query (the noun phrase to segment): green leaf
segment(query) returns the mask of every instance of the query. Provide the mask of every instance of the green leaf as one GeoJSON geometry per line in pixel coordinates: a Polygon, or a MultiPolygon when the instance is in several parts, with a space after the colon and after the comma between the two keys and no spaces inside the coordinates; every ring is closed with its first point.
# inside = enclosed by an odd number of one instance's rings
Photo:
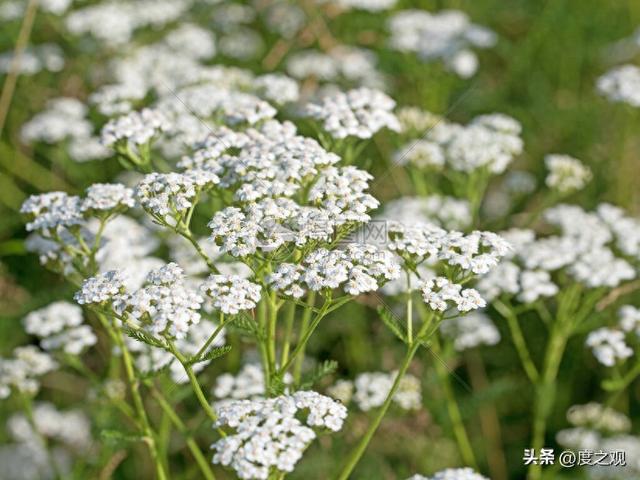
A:
{"type": "Polygon", "coordinates": [[[101,431],[100,434],[101,437],[104,442],[119,445],[123,443],[135,443],[144,441],[145,437],[141,435],[133,433],[125,432],[117,430],[106,429],[101,431]]]}
{"type": "Polygon", "coordinates": [[[226,354],[231,350],[232,346],[224,345],[226,346],[212,348],[198,357],[193,357],[187,360],[187,364],[190,365],[206,361],[210,361],[220,357],[226,354]]]}
{"type": "Polygon", "coordinates": [[[160,340],[145,332],[141,330],[137,330],[127,327],[123,327],[123,332],[128,336],[138,341],[157,348],[167,349],[166,345],[160,340]]]}
{"type": "Polygon", "coordinates": [[[275,374],[271,376],[269,384],[269,389],[268,393],[270,397],[273,397],[281,395],[285,392],[287,385],[283,380],[282,376],[279,374],[275,374]]]}
{"type": "Polygon", "coordinates": [[[306,377],[300,385],[300,389],[307,389],[311,388],[315,384],[324,377],[333,373],[337,370],[338,366],[338,362],[334,360],[327,360],[317,365],[313,371],[306,377]]]}
{"type": "Polygon", "coordinates": [[[406,335],[404,331],[404,326],[400,324],[396,317],[387,307],[383,306],[379,306],[377,310],[380,317],[385,324],[391,331],[397,337],[406,344],[408,341],[406,335]]]}
{"type": "Polygon", "coordinates": [[[240,314],[233,322],[230,326],[250,335],[260,340],[264,340],[264,334],[257,323],[251,318],[245,314],[240,314]]]}

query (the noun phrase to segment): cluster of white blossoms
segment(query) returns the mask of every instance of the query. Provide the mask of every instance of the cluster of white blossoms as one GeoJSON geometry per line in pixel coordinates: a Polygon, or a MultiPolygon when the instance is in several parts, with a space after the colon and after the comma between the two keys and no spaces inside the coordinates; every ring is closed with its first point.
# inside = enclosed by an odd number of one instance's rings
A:
{"type": "MultiPolygon", "coordinates": [[[[357,375],[354,381],[340,380],[328,390],[329,394],[335,398],[347,403],[352,399],[362,411],[367,411],[379,407],[383,404],[393,385],[397,372],[390,373],[382,372],[365,372],[357,375]]],[[[405,374],[401,380],[397,390],[392,399],[394,403],[404,410],[419,410],[422,406],[422,394],[420,380],[411,374],[405,374]]]]}
{"type": "Polygon", "coordinates": [[[618,324],[614,327],[602,327],[593,331],[588,335],[585,343],[587,347],[591,349],[597,360],[602,364],[608,367],[613,367],[618,363],[624,361],[634,355],[634,351],[628,344],[627,339],[627,335],[633,333],[636,337],[640,336],[640,309],[630,305],[623,305],[618,312],[618,324]]]}
{"type": "Polygon", "coordinates": [[[87,450],[92,442],[90,421],[83,412],[77,410],[59,411],[54,405],[44,402],[36,404],[33,409],[33,421],[36,431],[30,421],[23,414],[16,414],[9,418],[7,425],[11,435],[16,441],[28,443],[40,443],[38,436],[61,443],[78,450],[87,450]]]}
{"type": "MultiPolygon", "coordinates": [[[[241,368],[236,375],[226,373],[218,376],[216,380],[216,384],[212,389],[213,395],[219,399],[215,404],[217,406],[234,400],[251,399],[263,399],[266,395],[266,391],[264,377],[264,368],[258,363],[246,363],[241,368]]],[[[293,382],[293,378],[291,374],[287,372],[283,379],[283,384],[288,385],[293,382]]]]}
{"type": "Polygon", "coordinates": [[[632,356],[635,352],[625,343],[625,334],[623,331],[602,327],[590,333],[585,342],[586,346],[592,349],[594,355],[601,364],[612,368],[617,362],[622,361],[632,356]]]}
{"type": "Polygon", "coordinates": [[[627,103],[633,107],[640,107],[640,67],[633,65],[624,65],[615,68],[599,78],[597,82],[597,90],[611,101],[627,103]]]}
{"type": "Polygon", "coordinates": [[[33,405],[31,421],[23,414],[15,414],[9,417],[6,423],[7,433],[13,442],[5,442],[0,448],[0,465],[2,465],[2,478],[31,480],[50,479],[62,475],[67,476],[71,474],[74,466],[74,456],[85,456],[91,452],[91,447],[95,445],[91,436],[91,424],[85,414],[79,410],[59,411],[51,403],[39,402],[33,405]]]}
{"type": "Polygon", "coordinates": [[[45,110],[37,114],[22,126],[20,135],[23,141],[29,143],[40,141],[47,143],[56,143],[68,138],[85,138],[90,137],[93,131],[93,125],[86,119],[87,107],[81,102],[73,98],[65,97],[48,100],[45,110]]]}
{"type": "Polygon", "coordinates": [[[306,114],[313,118],[323,122],[323,129],[336,139],[342,139],[350,136],[354,136],[362,139],[371,138],[375,133],[384,128],[400,132],[400,124],[393,112],[395,101],[382,92],[364,87],[344,92],[336,92],[325,97],[318,103],[312,103],[306,106],[306,114]]]}
{"type": "Polygon", "coordinates": [[[390,44],[395,50],[415,52],[421,59],[426,61],[443,60],[446,66],[462,78],[467,78],[476,73],[478,66],[478,60],[471,48],[488,48],[494,46],[497,40],[495,33],[484,27],[471,23],[467,15],[461,11],[453,10],[444,10],[434,14],[421,10],[405,10],[393,14],[389,22],[389,29],[391,33],[390,44]]]}
{"type": "Polygon", "coordinates": [[[453,345],[456,351],[462,351],[482,345],[496,345],[500,340],[500,333],[490,318],[485,314],[481,312],[473,312],[467,315],[446,320],[440,325],[440,329],[444,336],[453,340],[453,345]]]}
{"type": "Polygon", "coordinates": [[[479,292],[472,288],[464,288],[459,284],[453,283],[445,277],[436,277],[427,280],[421,285],[421,289],[424,302],[434,311],[444,312],[454,307],[460,312],[467,312],[486,307],[486,301],[481,297],[479,292]]]}
{"type": "Polygon", "coordinates": [[[545,180],[546,186],[563,194],[583,189],[587,183],[591,180],[592,176],[591,170],[580,161],[567,155],[552,154],[545,157],[545,165],[548,171],[548,174],[545,180]]]}
{"type": "Polygon", "coordinates": [[[40,236],[54,240],[62,237],[69,228],[84,226],[88,217],[102,217],[121,212],[133,206],[133,191],[119,184],[94,184],[87,189],[85,198],[69,195],[64,192],[52,192],[30,196],[23,204],[20,211],[29,221],[26,226],[27,230],[37,232],[40,236]]]}
{"type": "Polygon", "coordinates": [[[515,157],[522,153],[524,144],[521,135],[521,126],[519,122],[512,118],[503,114],[495,113],[478,116],[465,126],[459,124],[441,121],[428,131],[424,139],[440,146],[445,158],[446,165],[457,171],[469,173],[481,169],[485,169],[492,174],[502,174],[515,157]]]}
{"type": "Polygon", "coordinates": [[[44,308],[30,312],[23,320],[25,331],[40,338],[40,347],[47,351],[59,349],[69,354],[78,355],[87,348],[96,344],[97,338],[90,326],[83,324],[83,315],[80,307],[63,301],[55,302],[44,308]]]}
{"type": "Polygon", "coordinates": [[[167,132],[171,127],[171,125],[162,113],[156,110],[145,108],[139,112],[134,111],[109,121],[101,130],[101,141],[107,147],[128,149],[129,148],[139,148],[144,145],[149,143],[153,138],[161,132],[167,132]]]}
{"type": "Polygon", "coordinates": [[[88,34],[110,46],[122,45],[130,40],[135,30],[147,26],[160,27],[171,22],[180,17],[191,3],[178,0],[144,0],[132,3],[109,1],[94,5],[90,5],[72,12],[66,18],[65,26],[70,33],[77,35],[88,34]]]}
{"type": "Polygon", "coordinates": [[[573,405],[567,412],[567,419],[571,427],[560,430],[556,435],[556,439],[559,444],[566,448],[577,450],[603,451],[607,452],[619,450],[626,452],[633,460],[627,462],[626,467],[620,468],[612,466],[607,468],[609,474],[602,471],[597,471],[598,467],[587,467],[589,478],[613,478],[617,479],[634,478],[640,470],[640,462],[636,461],[636,456],[640,451],[640,439],[627,435],[632,425],[631,420],[624,414],[602,404],[591,402],[583,405],[573,405]]]}
{"type": "MultiPolygon", "coordinates": [[[[59,72],[64,68],[65,62],[63,51],[57,44],[49,43],[43,43],[26,48],[21,54],[18,71],[22,75],[34,75],[44,70],[51,72],[59,72]]],[[[12,51],[0,53],[0,74],[5,74],[11,71],[14,67],[14,53],[13,49],[12,51]]]]}
{"type": "Polygon", "coordinates": [[[469,202],[453,197],[435,195],[416,197],[402,197],[386,202],[383,211],[378,218],[385,219],[405,225],[412,225],[428,223],[432,223],[446,229],[465,229],[471,225],[472,219],[469,202]]]}
{"type": "Polygon", "coordinates": [[[460,468],[456,469],[447,469],[436,473],[432,476],[428,477],[418,474],[408,478],[407,480],[489,480],[488,478],[476,472],[470,468],[460,468]]]}
{"type": "MultiPolygon", "coordinates": [[[[154,335],[164,335],[174,338],[184,338],[192,325],[199,323],[201,316],[199,312],[205,299],[186,282],[183,270],[176,263],[170,263],[162,267],[151,271],[147,276],[146,284],[132,293],[123,293],[114,298],[113,308],[116,313],[135,325],[145,329],[154,335]]],[[[82,289],[79,293],[81,301],[84,292],[84,284],[82,289]]]]}
{"type": "Polygon", "coordinates": [[[342,81],[348,84],[380,89],[384,87],[384,79],[376,67],[377,61],[377,55],[373,51],[353,46],[343,45],[337,45],[327,52],[323,52],[315,50],[304,50],[296,52],[289,57],[286,64],[287,72],[292,76],[298,79],[314,78],[319,81],[330,82],[342,81]]]}
{"type": "Polygon", "coordinates": [[[254,86],[256,93],[268,101],[271,101],[278,105],[294,102],[298,100],[300,96],[300,90],[297,82],[286,75],[285,74],[267,74],[260,76],[255,79],[254,86]]]}
{"type": "Polygon", "coordinates": [[[438,170],[445,166],[445,157],[443,149],[439,144],[432,141],[420,139],[406,145],[394,153],[393,160],[395,164],[403,166],[408,165],[421,169],[431,169],[438,170]]]}
{"type": "Polygon", "coordinates": [[[333,3],[344,9],[354,9],[363,10],[371,12],[378,12],[389,9],[395,6],[398,0],[332,0],[333,3]]]}
{"type": "Polygon", "coordinates": [[[159,173],[155,172],[147,175],[136,185],[135,195],[142,208],[158,221],[172,226],[181,220],[183,215],[191,208],[200,192],[210,190],[220,181],[215,173],[205,170],[194,169],[181,173],[159,173]]]}
{"type": "Polygon", "coordinates": [[[350,243],[344,249],[332,250],[321,248],[315,250],[301,260],[299,264],[282,263],[267,279],[272,288],[287,296],[298,298],[302,297],[308,289],[315,291],[331,290],[341,287],[347,293],[355,296],[368,292],[376,290],[387,281],[397,279],[400,275],[400,266],[396,263],[391,254],[372,245],[350,243]]]}
{"type": "Polygon", "coordinates": [[[560,290],[555,276],[558,271],[566,272],[570,278],[590,288],[613,288],[625,281],[634,279],[637,274],[629,260],[637,259],[640,252],[640,224],[634,219],[624,216],[621,210],[606,204],[601,204],[595,212],[587,212],[577,206],[564,204],[548,209],[544,214],[545,220],[560,231],[557,235],[537,237],[533,231],[515,229],[501,233],[514,247],[513,255],[492,272],[480,280],[478,287],[488,299],[493,299],[502,293],[517,295],[520,302],[531,303],[542,297],[553,297],[560,290]],[[623,255],[617,256],[619,250],[623,255]]]}
{"type": "Polygon", "coordinates": [[[225,314],[235,315],[242,311],[253,309],[261,299],[261,286],[236,275],[231,276],[223,275],[216,275],[212,274],[203,282],[200,288],[203,295],[210,298],[213,309],[218,310],[225,314]]]}
{"type": "Polygon", "coordinates": [[[15,347],[12,358],[0,358],[0,399],[6,398],[11,394],[12,390],[29,395],[34,395],[38,392],[40,385],[38,378],[58,368],[58,364],[49,354],[44,352],[33,346],[15,347]]]}
{"type": "Polygon", "coordinates": [[[389,239],[388,248],[399,255],[406,261],[416,265],[426,260],[433,262],[440,261],[444,264],[474,274],[485,274],[498,265],[499,261],[509,253],[511,248],[509,243],[498,235],[487,231],[474,231],[466,235],[457,231],[448,231],[428,223],[419,223],[411,225],[407,225],[397,222],[388,222],[387,229],[389,239]]]}
{"type": "Polygon", "coordinates": [[[304,451],[316,437],[315,429],[327,429],[334,432],[340,430],[347,415],[347,410],[342,404],[312,391],[300,391],[290,395],[285,395],[269,399],[232,401],[218,407],[218,418],[215,427],[230,427],[236,431],[215,442],[212,447],[215,451],[213,462],[233,468],[239,478],[265,480],[275,472],[292,472],[304,451]]]}
{"type": "Polygon", "coordinates": [[[619,308],[618,314],[619,320],[619,325],[622,330],[628,333],[635,333],[636,336],[640,337],[640,309],[631,305],[625,305],[619,308]]]}

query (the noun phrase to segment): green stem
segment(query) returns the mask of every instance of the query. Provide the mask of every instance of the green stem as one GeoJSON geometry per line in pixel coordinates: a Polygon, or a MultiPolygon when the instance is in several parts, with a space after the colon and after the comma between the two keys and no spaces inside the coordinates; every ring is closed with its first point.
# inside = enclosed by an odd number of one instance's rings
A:
{"type": "Polygon", "coordinates": [[[304,352],[309,339],[319,324],[326,314],[330,304],[331,303],[330,298],[327,298],[323,306],[319,312],[303,333],[300,340],[296,346],[287,362],[282,367],[280,370],[283,374],[287,371],[294,361],[300,356],[304,357],[304,352]]]}
{"type": "MultiPolygon", "coordinates": [[[[557,323],[552,330],[551,335],[545,356],[545,361],[541,378],[536,387],[536,392],[534,409],[533,428],[531,447],[538,453],[544,446],[547,422],[555,400],[556,392],[556,379],[569,335],[562,327],[562,325],[557,323]]],[[[531,465],[529,469],[528,476],[528,480],[537,480],[541,479],[542,469],[541,465],[531,465]]]]}
{"type": "Polygon", "coordinates": [[[215,480],[215,476],[211,469],[210,465],[194,439],[190,434],[187,427],[169,403],[158,389],[152,384],[152,383],[148,383],[152,394],[178,431],[182,434],[185,439],[187,446],[195,459],[203,475],[206,480],[215,480]]]}
{"type": "Polygon", "coordinates": [[[465,465],[467,465],[477,469],[477,464],[469,438],[466,431],[455,395],[452,388],[448,372],[445,366],[439,359],[442,353],[442,350],[437,333],[432,336],[433,340],[432,345],[433,350],[436,355],[435,367],[439,383],[446,397],[447,409],[460,454],[465,465]]]}
{"type": "Polygon", "coordinates": [[[377,413],[366,432],[356,447],[349,456],[345,465],[339,474],[336,478],[338,480],[347,480],[364,453],[390,406],[394,396],[410,364],[418,349],[425,339],[424,337],[431,322],[425,319],[414,341],[408,345],[407,351],[390,390],[387,395],[383,404],[377,413]]]}
{"type": "Polygon", "coordinates": [[[293,329],[295,318],[296,304],[292,301],[288,306],[285,328],[285,336],[281,354],[280,364],[283,365],[288,361],[289,356],[290,346],[293,329]]]}
{"type": "Polygon", "coordinates": [[[157,477],[160,480],[165,480],[168,478],[158,451],[155,435],[148,418],[139,390],[139,382],[136,377],[132,359],[129,351],[122,337],[121,332],[117,331],[115,334],[117,344],[121,351],[126,374],[134,404],[134,407],[140,423],[143,429],[148,447],[155,464],[157,477]]]}
{"type": "MultiPolygon", "coordinates": [[[[306,344],[303,348],[302,354],[295,362],[293,372],[293,376],[296,384],[300,383],[302,369],[304,358],[304,349],[306,346],[306,344]]],[[[303,312],[302,320],[301,321],[300,336],[302,337],[308,329],[311,318],[312,312],[311,308],[306,308],[303,312]]],[[[313,306],[315,305],[316,293],[312,290],[308,295],[307,300],[307,304],[313,306]]],[[[285,366],[289,361],[282,364],[285,366]]]]}
{"type": "MultiPolygon", "coordinates": [[[[196,376],[184,355],[176,348],[172,340],[167,339],[167,343],[172,353],[178,360],[181,363],[187,374],[193,390],[200,404],[211,421],[215,423],[218,419],[216,414],[207,400],[200,386],[196,376]]],[[[219,430],[222,436],[226,435],[219,430]]]]}
{"type": "Polygon", "coordinates": [[[517,318],[512,308],[499,300],[495,300],[493,303],[494,308],[506,319],[516,350],[526,374],[531,382],[535,384],[539,378],[539,373],[532,359],[517,318]]]}

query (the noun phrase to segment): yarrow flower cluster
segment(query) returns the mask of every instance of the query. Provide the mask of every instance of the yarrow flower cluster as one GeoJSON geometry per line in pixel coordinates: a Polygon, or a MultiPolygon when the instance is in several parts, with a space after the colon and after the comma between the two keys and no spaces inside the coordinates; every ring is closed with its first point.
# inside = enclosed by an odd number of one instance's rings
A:
{"type": "Polygon", "coordinates": [[[472,122],[465,126],[453,123],[441,122],[435,125],[425,136],[425,140],[440,145],[447,165],[456,171],[469,173],[481,169],[485,169],[493,175],[503,173],[512,160],[523,151],[523,141],[520,136],[522,126],[514,119],[502,114],[488,114],[474,118],[472,122]]]}
{"type": "MultiPolygon", "coordinates": [[[[340,380],[328,390],[330,395],[346,404],[352,399],[362,411],[367,411],[379,407],[383,404],[393,385],[397,372],[390,373],[380,372],[365,372],[358,375],[353,382],[346,380],[340,380]]],[[[401,380],[397,390],[392,399],[399,407],[405,410],[419,410],[422,405],[422,393],[419,378],[407,373],[401,380]]]]}
{"type": "Polygon", "coordinates": [[[272,472],[291,472],[301,458],[304,451],[316,436],[314,429],[327,429],[334,432],[340,430],[347,415],[347,410],[343,405],[329,398],[312,391],[300,391],[290,395],[285,395],[274,398],[259,400],[237,400],[221,405],[218,409],[219,419],[214,426],[232,428],[236,432],[217,441],[212,447],[216,451],[212,461],[234,469],[239,478],[267,480],[272,472]]]}
{"type": "Polygon", "coordinates": [[[352,136],[365,139],[372,137],[375,133],[383,128],[387,128],[394,131],[400,131],[400,124],[392,111],[395,106],[395,102],[382,92],[366,88],[359,88],[345,93],[341,92],[324,97],[320,104],[309,104],[306,108],[307,114],[313,118],[323,121],[323,128],[335,138],[340,139],[352,136]]]}
{"type": "Polygon", "coordinates": [[[194,205],[195,199],[200,192],[211,188],[219,182],[219,178],[213,172],[202,170],[190,170],[184,173],[152,173],[145,176],[136,186],[135,195],[141,206],[153,217],[159,221],[172,225],[181,220],[183,215],[194,205]]]}
{"type": "Polygon", "coordinates": [[[545,164],[549,172],[545,181],[548,187],[561,193],[568,193],[574,191],[581,190],[590,180],[592,176],[590,169],[582,164],[580,161],[567,155],[562,155],[554,154],[545,156],[545,164]]]}
{"type": "Polygon", "coordinates": [[[633,65],[623,65],[608,72],[597,80],[597,88],[599,92],[613,102],[619,102],[626,103],[634,107],[640,107],[640,67],[633,65]]]}
{"type": "Polygon", "coordinates": [[[426,61],[443,60],[448,68],[463,78],[471,77],[478,70],[478,59],[470,48],[490,48],[496,43],[496,34],[487,28],[471,23],[467,15],[461,11],[453,10],[445,10],[434,14],[421,10],[403,10],[394,14],[389,21],[389,29],[391,33],[390,44],[395,50],[415,52],[421,59],[426,61]]]}
{"type": "Polygon", "coordinates": [[[45,350],[56,350],[60,349],[69,354],[78,355],[87,348],[97,343],[97,338],[89,325],[84,325],[82,311],[78,306],[65,302],[55,302],[44,308],[30,312],[23,320],[25,331],[40,338],[40,346],[45,350]]]}
{"type": "Polygon", "coordinates": [[[201,286],[201,290],[204,295],[211,298],[213,308],[220,311],[225,314],[234,315],[244,310],[249,310],[254,308],[261,297],[261,286],[247,280],[236,275],[231,276],[221,275],[210,275],[201,286]]]}
{"type": "Polygon", "coordinates": [[[38,391],[40,386],[38,378],[58,368],[57,362],[48,354],[33,346],[24,346],[14,349],[12,358],[0,358],[0,398],[5,399],[11,394],[12,390],[29,395],[35,395],[38,391]]]}
{"type": "Polygon", "coordinates": [[[343,250],[329,250],[322,248],[313,251],[298,264],[282,263],[268,278],[268,282],[274,289],[281,292],[285,295],[297,298],[303,296],[307,289],[314,291],[329,290],[342,287],[347,294],[354,295],[376,290],[387,281],[397,279],[400,275],[400,268],[390,253],[371,245],[357,244],[350,244],[343,250]]]}
{"type": "Polygon", "coordinates": [[[132,148],[139,148],[144,145],[149,143],[154,136],[161,132],[170,130],[170,124],[162,113],[158,111],[150,109],[144,109],[139,112],[131,112],[108,122],[103,128],[101,134],[101,140],[104,145],[119,150],[125,151],[132,148]]]}
{"type": "Polygon", "coordinates": [[[486,303],[477,290],[470,288],[464,288],[460,285],[450,281],[445,277],[437,277],[435,278],[426,280],[421,287],[422,295],[425,302],[432,310],[442,312],[446,311],[454,306],[460,312],[466,312],[485,307],[486,303]]]}
{"type": "Polygon", "coordinates": [[[452,339],[455,350],[462,351],[482,345],[496,345],[500,340],[500,333],[490,318],[485,314],[481,312],[473,312],[464,316],[446,320],[441,324],[440,328],[444,336],[452,339]]]}
{"type": "Polygon", "coordinates": [[[121,184],[94,184],[87,189],[85,198],[69,195],[64,192],[52,192],[31,196],[23,203],[20,212],[28,218],[27,230],[36,232],[43,237],[56,240],[72,229],[78,229],[86,224],[86,220],[92,216],[101,218],[126,210],[134,205],[133,191],[121,184]]]}

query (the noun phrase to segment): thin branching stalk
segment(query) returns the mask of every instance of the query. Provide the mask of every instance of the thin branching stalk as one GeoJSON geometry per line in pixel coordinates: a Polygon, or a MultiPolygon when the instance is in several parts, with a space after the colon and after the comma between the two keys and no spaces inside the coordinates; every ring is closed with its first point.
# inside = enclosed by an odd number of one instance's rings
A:
{"type": "Polygon", "coordinates": [[[378,411],[361,440],[349,456],[344,466],[336,478],[338,480],[347,480],[362,457],[390,406],[394,396],[418,349],[426,339],[425,335],[428,331],[431,322],[431,318],[425,318],[422,325],[413,342],[409,344],[403,360],[390,390],[387,395],[383,404],[378,411]]]}
{"type": "Polygon", "coordinates": [[[188,428],[180,418],[171,405],[155,385],[149,382],[148,385],[153,396],[176,428],[180,432],[184,438],[187,446],[192,454],[202,473],[203,477],[207,480],[215,480],[215,476],[211,468],[209,463],[202,452],[197,443],[191,435],[188,428]]]}

